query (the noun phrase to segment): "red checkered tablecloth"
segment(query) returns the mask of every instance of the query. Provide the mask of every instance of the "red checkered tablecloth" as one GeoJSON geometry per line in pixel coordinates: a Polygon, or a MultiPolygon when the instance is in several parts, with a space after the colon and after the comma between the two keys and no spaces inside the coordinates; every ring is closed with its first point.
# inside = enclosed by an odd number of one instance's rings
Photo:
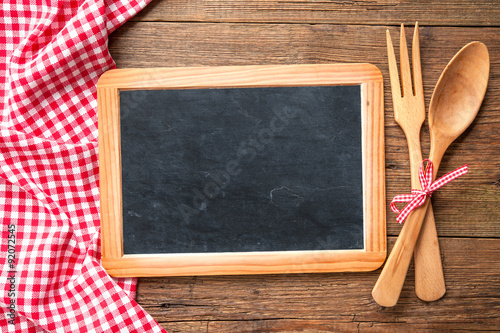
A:
{"type": "Polygon", "coordinates": [[[0,218],[2,223],[0,253],[2,260],[0,311],[1,332],[159,332],[164,330],[134,301],[136,280],[132,279],[114,279],[107,274],[100,264],[98,158],[96,83],[100,75],[115,65],[107,49],[108,35],[145,6],[150,0],[80,0],[68,1],[46,0],[4,0],[0,6],[0,109],[0,218]]]}

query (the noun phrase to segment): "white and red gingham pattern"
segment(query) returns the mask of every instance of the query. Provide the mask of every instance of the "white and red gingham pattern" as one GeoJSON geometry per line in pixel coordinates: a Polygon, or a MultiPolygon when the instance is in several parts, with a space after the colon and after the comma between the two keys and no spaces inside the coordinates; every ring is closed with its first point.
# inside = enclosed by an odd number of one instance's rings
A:
{"type": "Polygon", "coordinates": [[[412,194],[404,194],[395,196],[390,205],[391,211],[399,213],[397,220],[398,223],[403,223],[406,218],[410,213],[410,212],[423,204],[427,197],[431,197],[433,192],[449,182],[467,173],[468,169],[467,164],[446,174],[434,182],[432,182],[433,176],[433,164],[429,159],[425,159],[422,163],[419,169],[419,179],[422,189],[423,190],[413,189],[411,190],[412,194]],[[409,202],[401,211],[396,207],[396,203],[403,203],[405,202],[409,202]],[[428,162],[426,169],[424,170],[425,162],[428,162]]]}
{"type": "Polygon", "coordinates": [[[48,0],[4,0],[0,6],[0,107],[0,217],[2,225],[0,251],[2,270],[0,277],[0,329],[5,332],[165,332],[135,301],[136,279],[114,279],[107,274],[100,264],[98,160],[96,83],[101,73],[115,66],[107,48],[108,35],[145,6],[150,0],[76,0],[70,1],[48,0]],[[15,297],[9,296],[12,286],[8,278],[12,271],[8,258],[8,237],[15,234],[15,297]],[[11,299],[15,300],[15,325],[8,323],[12,315],[9,308],[11,299]]]}

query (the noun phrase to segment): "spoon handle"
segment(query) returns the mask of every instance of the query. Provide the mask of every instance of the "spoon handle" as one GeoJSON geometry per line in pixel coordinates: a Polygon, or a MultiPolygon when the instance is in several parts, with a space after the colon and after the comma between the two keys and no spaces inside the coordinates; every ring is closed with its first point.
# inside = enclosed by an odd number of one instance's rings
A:
{"type": "Polygon", "coordinates": [[[426,200],[424,204],[412,211],[406,220],[396,242],[372,291],[372,295],[376,302],[382,306],[391,307],[396,305],[404,283],[408,269],[419,234],[430,201],[426,200]]]}

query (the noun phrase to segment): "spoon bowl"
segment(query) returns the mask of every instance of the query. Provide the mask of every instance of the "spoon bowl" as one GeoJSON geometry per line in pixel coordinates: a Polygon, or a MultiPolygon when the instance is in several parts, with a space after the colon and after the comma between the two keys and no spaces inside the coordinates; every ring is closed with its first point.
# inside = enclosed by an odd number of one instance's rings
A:
{"type": "MultiPolygon", "coordinates": [[[[432,96],[429,109],[429,125],[431,140],[431,147],[438,149],[434,155],[444,154],[448,146],[466,130],[475,118],[482,103],[487,87],[489,72],[489,55],[487,47],[483,43],[475,41],[466,45],[453,57],[441,75],[432,96]]],[[[431,153],[431,159],[435,165],[438,158],[431,153]]]]}

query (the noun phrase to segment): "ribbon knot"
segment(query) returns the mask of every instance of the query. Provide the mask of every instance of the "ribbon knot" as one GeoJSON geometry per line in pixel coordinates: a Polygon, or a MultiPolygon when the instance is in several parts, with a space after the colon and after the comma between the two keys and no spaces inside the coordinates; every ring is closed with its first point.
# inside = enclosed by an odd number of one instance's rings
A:
{"type": "Polygon", "coordinates": [[[429,159],[425,159],[420,166],[419,171],[419,179],[422,189],[423,190],[416,189],[412,189],[410,194],[396,195],[390,205],[391,211],[398,213],[397,220],[398,223],[403,223],[404,221],[411,211],[423,205],[427,197],[431,197],[433,192],[449,182],[467,173],[468,169],[468,165],[467,164],[446,174],[433,182],[433,164],[429,159]],[[401,211],[396,207],[396,203],[402,203],[405,202],[409,202],[401,211]],[[426,168],[424,169],[425,162],[428,162],[426,168]]]}

